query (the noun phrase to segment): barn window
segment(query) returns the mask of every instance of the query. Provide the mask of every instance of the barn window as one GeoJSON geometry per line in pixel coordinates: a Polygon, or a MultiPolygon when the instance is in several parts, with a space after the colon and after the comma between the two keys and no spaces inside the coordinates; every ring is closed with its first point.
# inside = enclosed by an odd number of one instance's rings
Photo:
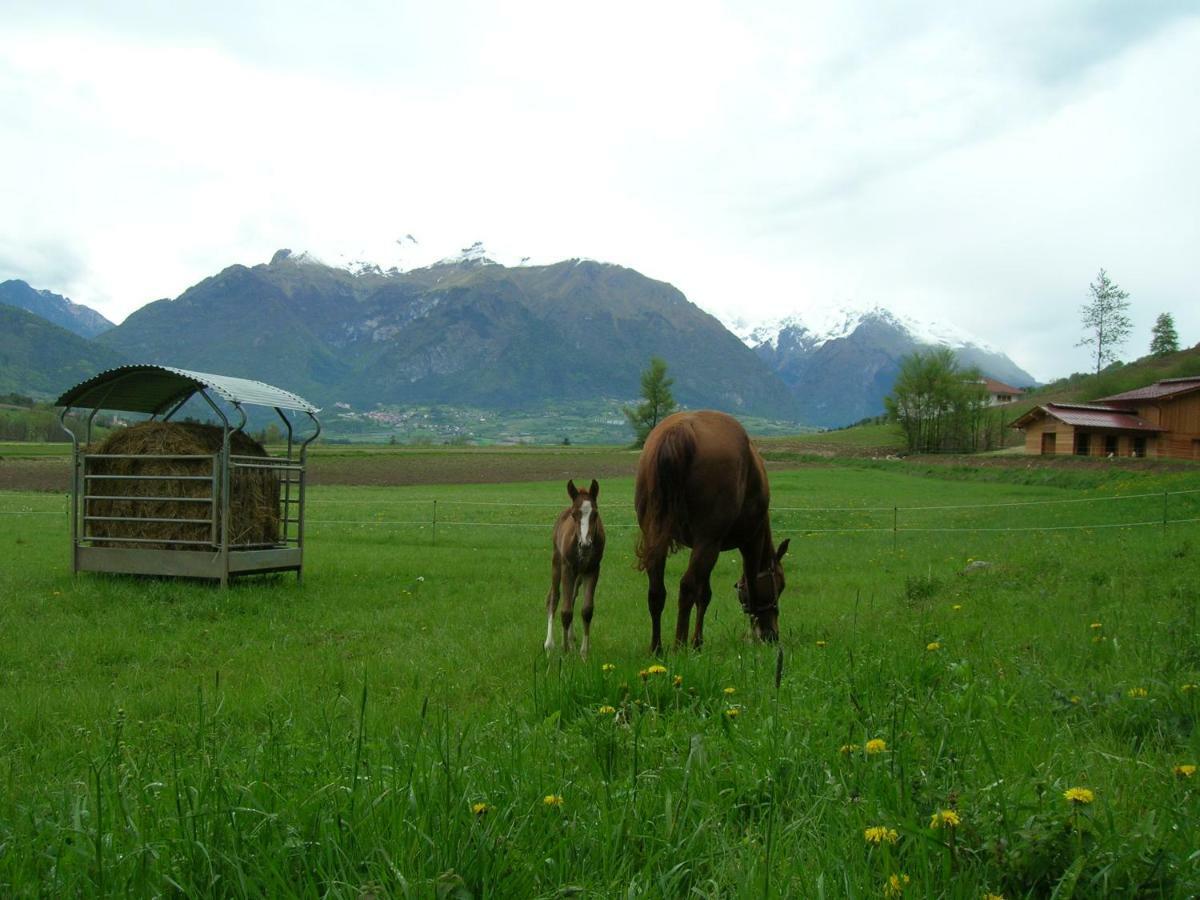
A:
{"type": "Polygon", "coordinates": [[[1076,433],[1075,438],[1075,455],[1087,456],[1090,452],[1090,433],[1082,432],[1084,433],[1076,433]]]}
{"type": "Polygon", "coordinates": [[[1133,438],[1132,445],[1132,456],[1140,458],[1145,457],[1146,453],[1146,438],[1143,436],[1137,436],[1133,438]]]}
{"type": "Polygon", "coordinates": [[[1119,439],[1117,435],[1113,434],[1105,435],[1104,442],[1104,452],[1106,456],[1115,456],[1118,452],[1118,445],[1119,439]]]}

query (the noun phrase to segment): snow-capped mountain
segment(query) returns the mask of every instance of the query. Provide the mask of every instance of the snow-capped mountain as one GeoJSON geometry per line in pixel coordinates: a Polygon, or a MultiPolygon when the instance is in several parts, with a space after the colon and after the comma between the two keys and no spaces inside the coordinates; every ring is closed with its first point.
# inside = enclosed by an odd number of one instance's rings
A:
{"type": "Polygon", "coordinates": [[[915,350],[939,346],[950,347],[964,365],[976,366],[987,376],[1017,387],[1032,385],[1036,380],[995,347],[952,324],[899,316],[880,306],[868,307],[838,307],[756,323],[736,319],[726,325],[786,382],[796,395],[805,414],[805,421],[822,426],[840,426],[884,412],[883,399],[890,392],[903,357],[915,350]]]}

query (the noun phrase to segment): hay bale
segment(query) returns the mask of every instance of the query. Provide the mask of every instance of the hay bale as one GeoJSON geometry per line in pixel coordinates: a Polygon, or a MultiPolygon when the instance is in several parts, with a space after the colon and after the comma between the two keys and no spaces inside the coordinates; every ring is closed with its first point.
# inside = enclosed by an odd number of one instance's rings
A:
{"type": "MultiPolygon", "coordinates": [[[[122,455],[132,458],[90,460],[87,475],[205,476],[199,481],[160,479],[145,481],[91,479],[86,493],[115,498],[135,497],[204,498],[211,496],[212,456],[222,449],[223,429],[198,423],[146,421],[112,433],[102,442],[88,448],[89,454],[122,455]],[[197,457],[156,459],[155,455],[197,457]]],[[[204,542],[197,544],[95,542],[95,546],[189,550],[214,549],[211,524],[183,522],[179,519],[208,519],[211,515],[211,504],[175,499],[152,500],[96,499],[88,501],[85,515],[94,516],[176,520],[167,522],[132,522],[88,521],[86,533],[96,538],[117,537],[156,541],[179,540],[204,542]]],[[[265,469],[231,470],[230,545],[274,545],[280,537],[279,474],[265,469]]],[[[241,432],[231,433],[231,453],[236,456],[268,457],[261,444],[241,432]]]]}

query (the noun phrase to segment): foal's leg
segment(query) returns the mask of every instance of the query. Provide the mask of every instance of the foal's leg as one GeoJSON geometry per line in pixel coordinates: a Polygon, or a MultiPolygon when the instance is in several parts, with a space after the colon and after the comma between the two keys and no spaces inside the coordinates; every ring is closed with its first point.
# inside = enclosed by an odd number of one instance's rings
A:
{"type": "Polygon", "coordinates": [[[544,648],[547,652],[554,648],[553,632],[554,618],[557,610],[560,594],[560,585],[562,566],[562,559],[556,548],[554,552],[552,566],[552,584],[546,600],[547,616],[547,630],[544,648]]]}
{"type": "Polygon", "coordinates": [[[573,644],[572,625],[574,603],[579,586],[575,567],[569,563],[564,563],[563,574],[561,617],[563,633],[563,645],[564,651],[571,651],[573,644]]]}
{"type": "MultiPolygon", "coordinates": [[[[702,639],[702,622],[704,611],[711,596],[709,581],[712,570],[719,555],[719,548],[715,545],[698,544],[692,551],[687,569],[680,582],[679,605],[676,632],[676,646],[683,646],[686,642],[691,610],[694,605],[704,603],[698,611],[697,626],[697,633],[702,639]]],[[[699,647],[699,642],[694,640],[695,645],[699,647]]]]}
{"type": "Polygon", "coordinates": [[[666,599],[666,590],[664,576],[666,562],[665,557],[660,560],[654,562],[646,568],[649,583],[648,598],[648,605],[652,627],[652,637],[649,650],[652,654],[661,652],[662,647],[661,638],[661,618],[666,599]]]}
{"type": "Polygon", "coordinates": [[[581,646],[581,655],[586,658],[589,652],[590,644],[590,625],[593,617],[594,607],[594,596],[599,575],[598,570],[588,575],[583,579],[584,599],[581,613],[583,624],[583,636],[581,646]]]}
{"type": "Polygon", "coordinates": [[[707,553],[699,560],[695,560],[692,565],[696,567],[699,584],[699,590],[696,600],[696,620],[692,643],[694,649],[699,649],[703,643],[703,628],[705,615],[712,598],[711,579],[711,574],[719,557],[719,551],[715,547],[711,551],[711,558],[707,553]]]}

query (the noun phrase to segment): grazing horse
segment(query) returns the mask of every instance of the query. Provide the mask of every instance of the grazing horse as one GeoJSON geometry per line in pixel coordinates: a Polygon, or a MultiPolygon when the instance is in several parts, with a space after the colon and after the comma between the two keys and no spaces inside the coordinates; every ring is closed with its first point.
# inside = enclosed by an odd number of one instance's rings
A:
{"type": "Polygon", "coordinates": [[[546,600],[547,630],[544,646],[547,651],[553,649],[554,618],[559,602],[561,584],[562,604],[561,616],[564,650],[571,650],[573,607],[580,586],[584,586],[584,600],[582,608],[583,636],[580,651],[585,658],[589,650],[589,636],[594,607],[594,596],[605,545],[605,532],[597,505],[599,484],[593,479],[587,491],[578,490],[571,479],[566,486],[572,503],[556,519],[553,538],[552,584],[546,600]]]}
{"type": "Polygon", "coordinates": [[[641,534],[637,547],[638,565],[649,577],[648,603],[652,626],[651,653],[661,651],[661,618],[666,598],[664,575],[666,557],[682,544],[692,550],[687,570],[680,581],[675,646],[685,644],[692,607],[697,609],[692,645],[699,648],[703,641],[703,620],[712,595],[710,577],[721,550],[738,549],[742,555],[743,575],[736,588],[743,610],[751,619],[756,638],[769,641],[778,639],[778,600],[784,586],[781,562],[789,543],[786,539],[776,550],[772,540],[769,519],[769,485],[763,462],[738,420],[717,411],[676,412],[659,423],[647,438],[638,465],[635,489],[635,507],[641,534]]]}

